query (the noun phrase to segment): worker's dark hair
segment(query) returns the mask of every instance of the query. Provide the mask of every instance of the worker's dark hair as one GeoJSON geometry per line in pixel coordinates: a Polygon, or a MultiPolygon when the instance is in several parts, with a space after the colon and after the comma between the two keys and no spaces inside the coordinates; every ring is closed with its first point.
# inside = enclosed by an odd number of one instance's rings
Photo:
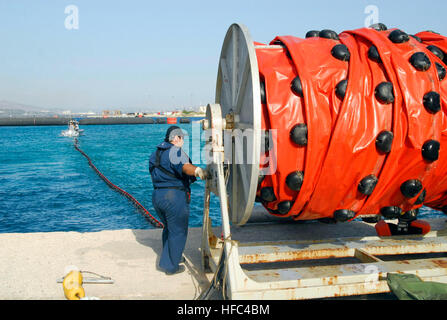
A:
{"type": "Polygon", "coordinates": [[[169,142],[173,140],[176,136],[184,136],[184,134],[180,127],[176,126],[172,126],[167,129],[165,137],[165,142],[169,142]]]}

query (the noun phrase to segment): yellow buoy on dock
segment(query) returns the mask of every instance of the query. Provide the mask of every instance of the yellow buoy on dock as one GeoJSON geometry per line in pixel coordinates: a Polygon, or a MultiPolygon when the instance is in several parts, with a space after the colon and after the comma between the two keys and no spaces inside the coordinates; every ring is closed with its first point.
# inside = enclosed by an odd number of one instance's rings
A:
{"type": "Polygon", "coordinates": [[[82,275],[80,271],[73,270],[66,275],[62,283],[64,291],[65,297],[69,300],[80,300],[80,299],[85,297],[85,292],[83,287],[82,286],[83,279],[82,275]]]}

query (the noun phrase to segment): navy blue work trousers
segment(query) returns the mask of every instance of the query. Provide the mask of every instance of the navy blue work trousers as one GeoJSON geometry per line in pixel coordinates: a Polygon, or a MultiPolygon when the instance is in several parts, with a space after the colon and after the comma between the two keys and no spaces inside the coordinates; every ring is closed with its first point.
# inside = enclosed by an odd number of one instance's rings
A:
{"type": "Polygon", "coordinates": [[[189,204],[187,201],[187,193],[184,191],[176,189],[155,189],[152,198],[153,205],[164,226],[162,237],[163,248],[159,263],[159,267],[166,272],[176,272],[179,268],[179,266],[185,246],[188,232],[189,208],[189,204]]]}

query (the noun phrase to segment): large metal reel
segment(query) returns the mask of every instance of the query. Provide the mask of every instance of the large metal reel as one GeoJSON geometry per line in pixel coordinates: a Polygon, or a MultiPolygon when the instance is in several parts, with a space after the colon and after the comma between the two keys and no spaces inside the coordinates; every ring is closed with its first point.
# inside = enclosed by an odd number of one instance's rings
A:
{"type": "Polygon", "coordinates": [[[228,30],[222,47],[217,79],[216,94],[216,103],[221,105],[222,116],[234,120],[232,125],[226,127],[230,127],[225,133],[225,157],[229,162],[229,175],[227,185],[227,191],[229,199],[229,212],[232,222],[238,225],[242,225],[246,223],[251,214],[255,200],[258,181],[261,144],[261,106],[259,72],[254,44],[246,27],[239,24],[232,24],[228,30]],[[231,140],[231,146],[228,145],[231,140]]]}

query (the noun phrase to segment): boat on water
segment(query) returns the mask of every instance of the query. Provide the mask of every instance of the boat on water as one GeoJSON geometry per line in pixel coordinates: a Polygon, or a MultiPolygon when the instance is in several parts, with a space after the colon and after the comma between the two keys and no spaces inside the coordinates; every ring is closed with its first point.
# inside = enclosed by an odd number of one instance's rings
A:
{"type": "Polygon", "coordinates": [[[167,124],[177,124],[177,118],[173,117],[168,117],[167,120],[167,124]]]}
{"type": "Polygon", "coordinates": [[[77,137],[83,134],[84,129],[79,129],[79,122],[75,120],[70,120],[68,125],[68,129],[61,132],[62,136],[71,137],[77,137]]]}

